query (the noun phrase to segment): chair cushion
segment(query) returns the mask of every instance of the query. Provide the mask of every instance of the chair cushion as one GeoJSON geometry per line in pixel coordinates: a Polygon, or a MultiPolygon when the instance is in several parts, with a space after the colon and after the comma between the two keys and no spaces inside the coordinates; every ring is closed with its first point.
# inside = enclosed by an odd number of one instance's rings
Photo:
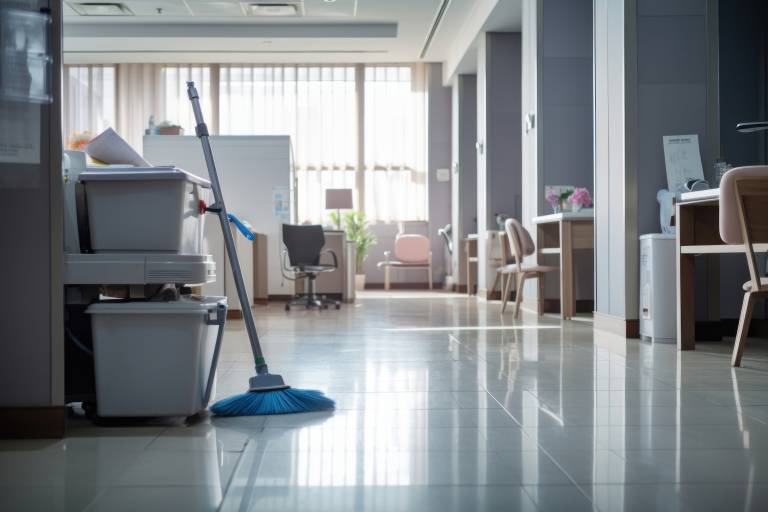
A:
{"type": "MultiPolygon", "coordinates": [[[[746,292],[752,291],[752,282],[751,280],[744,283],[742,289],[746,292]]],[[[768,278],[761,278],[760,281],[760,287],[762,288],[768,285],[768,278]]]]}
{"type": "Polygon", "coordinates": [[[768,180],[768,166],[747,166],[732,169],[725,174],[722,179],[720,184],[719,223],[719,228],[721,239],[728,244],[742,244],[741,225],[738,204],[735,192],[735,184],[737,179],[747,177],[754,178],[761,177],[768,180]]]}
{"type": "Polygon", "coordinates": [[[424,263],[429,260],[430,248],[430,241],[428,237],[422,235],[412,234],[404,234],[398,236],[395,241],[394,252],[395,259],[405,263],[424,263]]]}

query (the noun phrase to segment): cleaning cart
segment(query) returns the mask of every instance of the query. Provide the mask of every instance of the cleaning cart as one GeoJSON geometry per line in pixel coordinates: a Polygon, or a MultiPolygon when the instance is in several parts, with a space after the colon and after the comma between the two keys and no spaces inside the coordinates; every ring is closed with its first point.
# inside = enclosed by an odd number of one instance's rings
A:
{"type": "Polygon", "coordinates": [[[86,167],[84,153],[67,151],[64,173],[65,209],[65,253],[66,397],[68,402],[82,402],[86,410],[99,417],[139,417],[192,416],[205,409],[215,392],[215,372],[225,324],[227,306],[225,298],[193,296],[191,287],[215,280],[216,272],[212,257],[204,252],[203,221],[206,201],[210,201],[210,182],[174,167],[134,167],[128,166],[86,167]]]}

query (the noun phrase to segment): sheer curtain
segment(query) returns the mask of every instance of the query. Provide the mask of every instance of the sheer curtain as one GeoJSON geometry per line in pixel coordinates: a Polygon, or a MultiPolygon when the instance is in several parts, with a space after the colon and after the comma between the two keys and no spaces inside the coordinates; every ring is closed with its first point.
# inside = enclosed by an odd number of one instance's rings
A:
{"type": "Polygon", "coordinates": [[[151,64],[118,64],[117,69],[118,120],[116,130],[140,153],[143,147],[143,138],[150,116],[154,116],[155,123],[166,121],[181,125],[187,134],[194,134],[194,122],[186,93],[186,80],[194,79],[199,93],[204,114],[210,125],[212,108],[211,107],[210,66],[151,64]]]}
{"type": "Polygon", "coordinates": [[[319,221],[328,216],[324,206],[324,189],[329,188],[354,188],[357,163],[357,121],[355,75],[355,66],[314,66],[292,65],[270,66],[237,66],[220,67],[219,95],[220,133],[239,135],[290,135],[292,140],[297,181],[298,207],[299,221],[319,221]]]}
{"type": "Polygon", "coordinates": [[[93,136],[116,123],[115,71],[115,66],[93,65],[84,65],[80,66],[68,65],[64,67],[63,87],[64,91],[63,112],[63,136],[65,144],[75,132],[90,132],[93,136]]]}
{"type": "Polygon", "coordinates": [[[426,184],[426,75],[424,66],[420,64],[407,66],[365,66],[365,116],[364,141],[365,165],[365,209],[368,218],[382,221],[426,220],[427,195],[426,184]]]}

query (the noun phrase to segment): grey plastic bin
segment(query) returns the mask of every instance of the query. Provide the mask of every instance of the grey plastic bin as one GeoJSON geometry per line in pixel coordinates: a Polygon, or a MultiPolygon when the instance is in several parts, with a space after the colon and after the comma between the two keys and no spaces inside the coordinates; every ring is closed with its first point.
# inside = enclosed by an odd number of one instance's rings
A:
{"type": "Polygon", "coordinates": [[[203,214],[201,210],[201,200],[207,200],[210,182],[175,167],[155,167],[147,168],[125,167],[90,168],[79,175],[79,181],[85,184],[91,250],[96,253],[113,252],[151,252],[185,254],[203,254],[203,214]]]}
{"type": "Polygon", "coordinates": [[[91,315],[96,385],[97,411],[98,416],[136,417],[191,416],[206,408],[207,402],[214,394],[212,387],[210,396],[206,397],[208,381],[212,371],[217,338],[223,331],[226,314],[226,297],[202,297],[197,299],[187,298],[170,302],[134,302],[112,301],[92,304],[85,311],[91,315]]]}

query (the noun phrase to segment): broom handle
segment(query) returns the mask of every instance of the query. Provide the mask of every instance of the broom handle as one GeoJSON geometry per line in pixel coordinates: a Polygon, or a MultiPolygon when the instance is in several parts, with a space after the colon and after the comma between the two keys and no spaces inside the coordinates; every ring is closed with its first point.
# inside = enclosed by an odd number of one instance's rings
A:
{"type": "Polygon", "coordinates": [[[235,246],[235,242],[230,229],[228,216],[214,161],[209,139],[209,133],[202,114],[199,101],[199,96],[193,81],[187,82],[188,95],[192,105],[196,124],[195,131],[197,136],[201,141],[203,150],[214,196],[216,212],[219,218],[224,238],[227,253],[232,271],[245,324],[255,362],[257,375],[268,373],[268,369],[263,356],[254,321],[247,292],[243,278],[235,246]]]}

